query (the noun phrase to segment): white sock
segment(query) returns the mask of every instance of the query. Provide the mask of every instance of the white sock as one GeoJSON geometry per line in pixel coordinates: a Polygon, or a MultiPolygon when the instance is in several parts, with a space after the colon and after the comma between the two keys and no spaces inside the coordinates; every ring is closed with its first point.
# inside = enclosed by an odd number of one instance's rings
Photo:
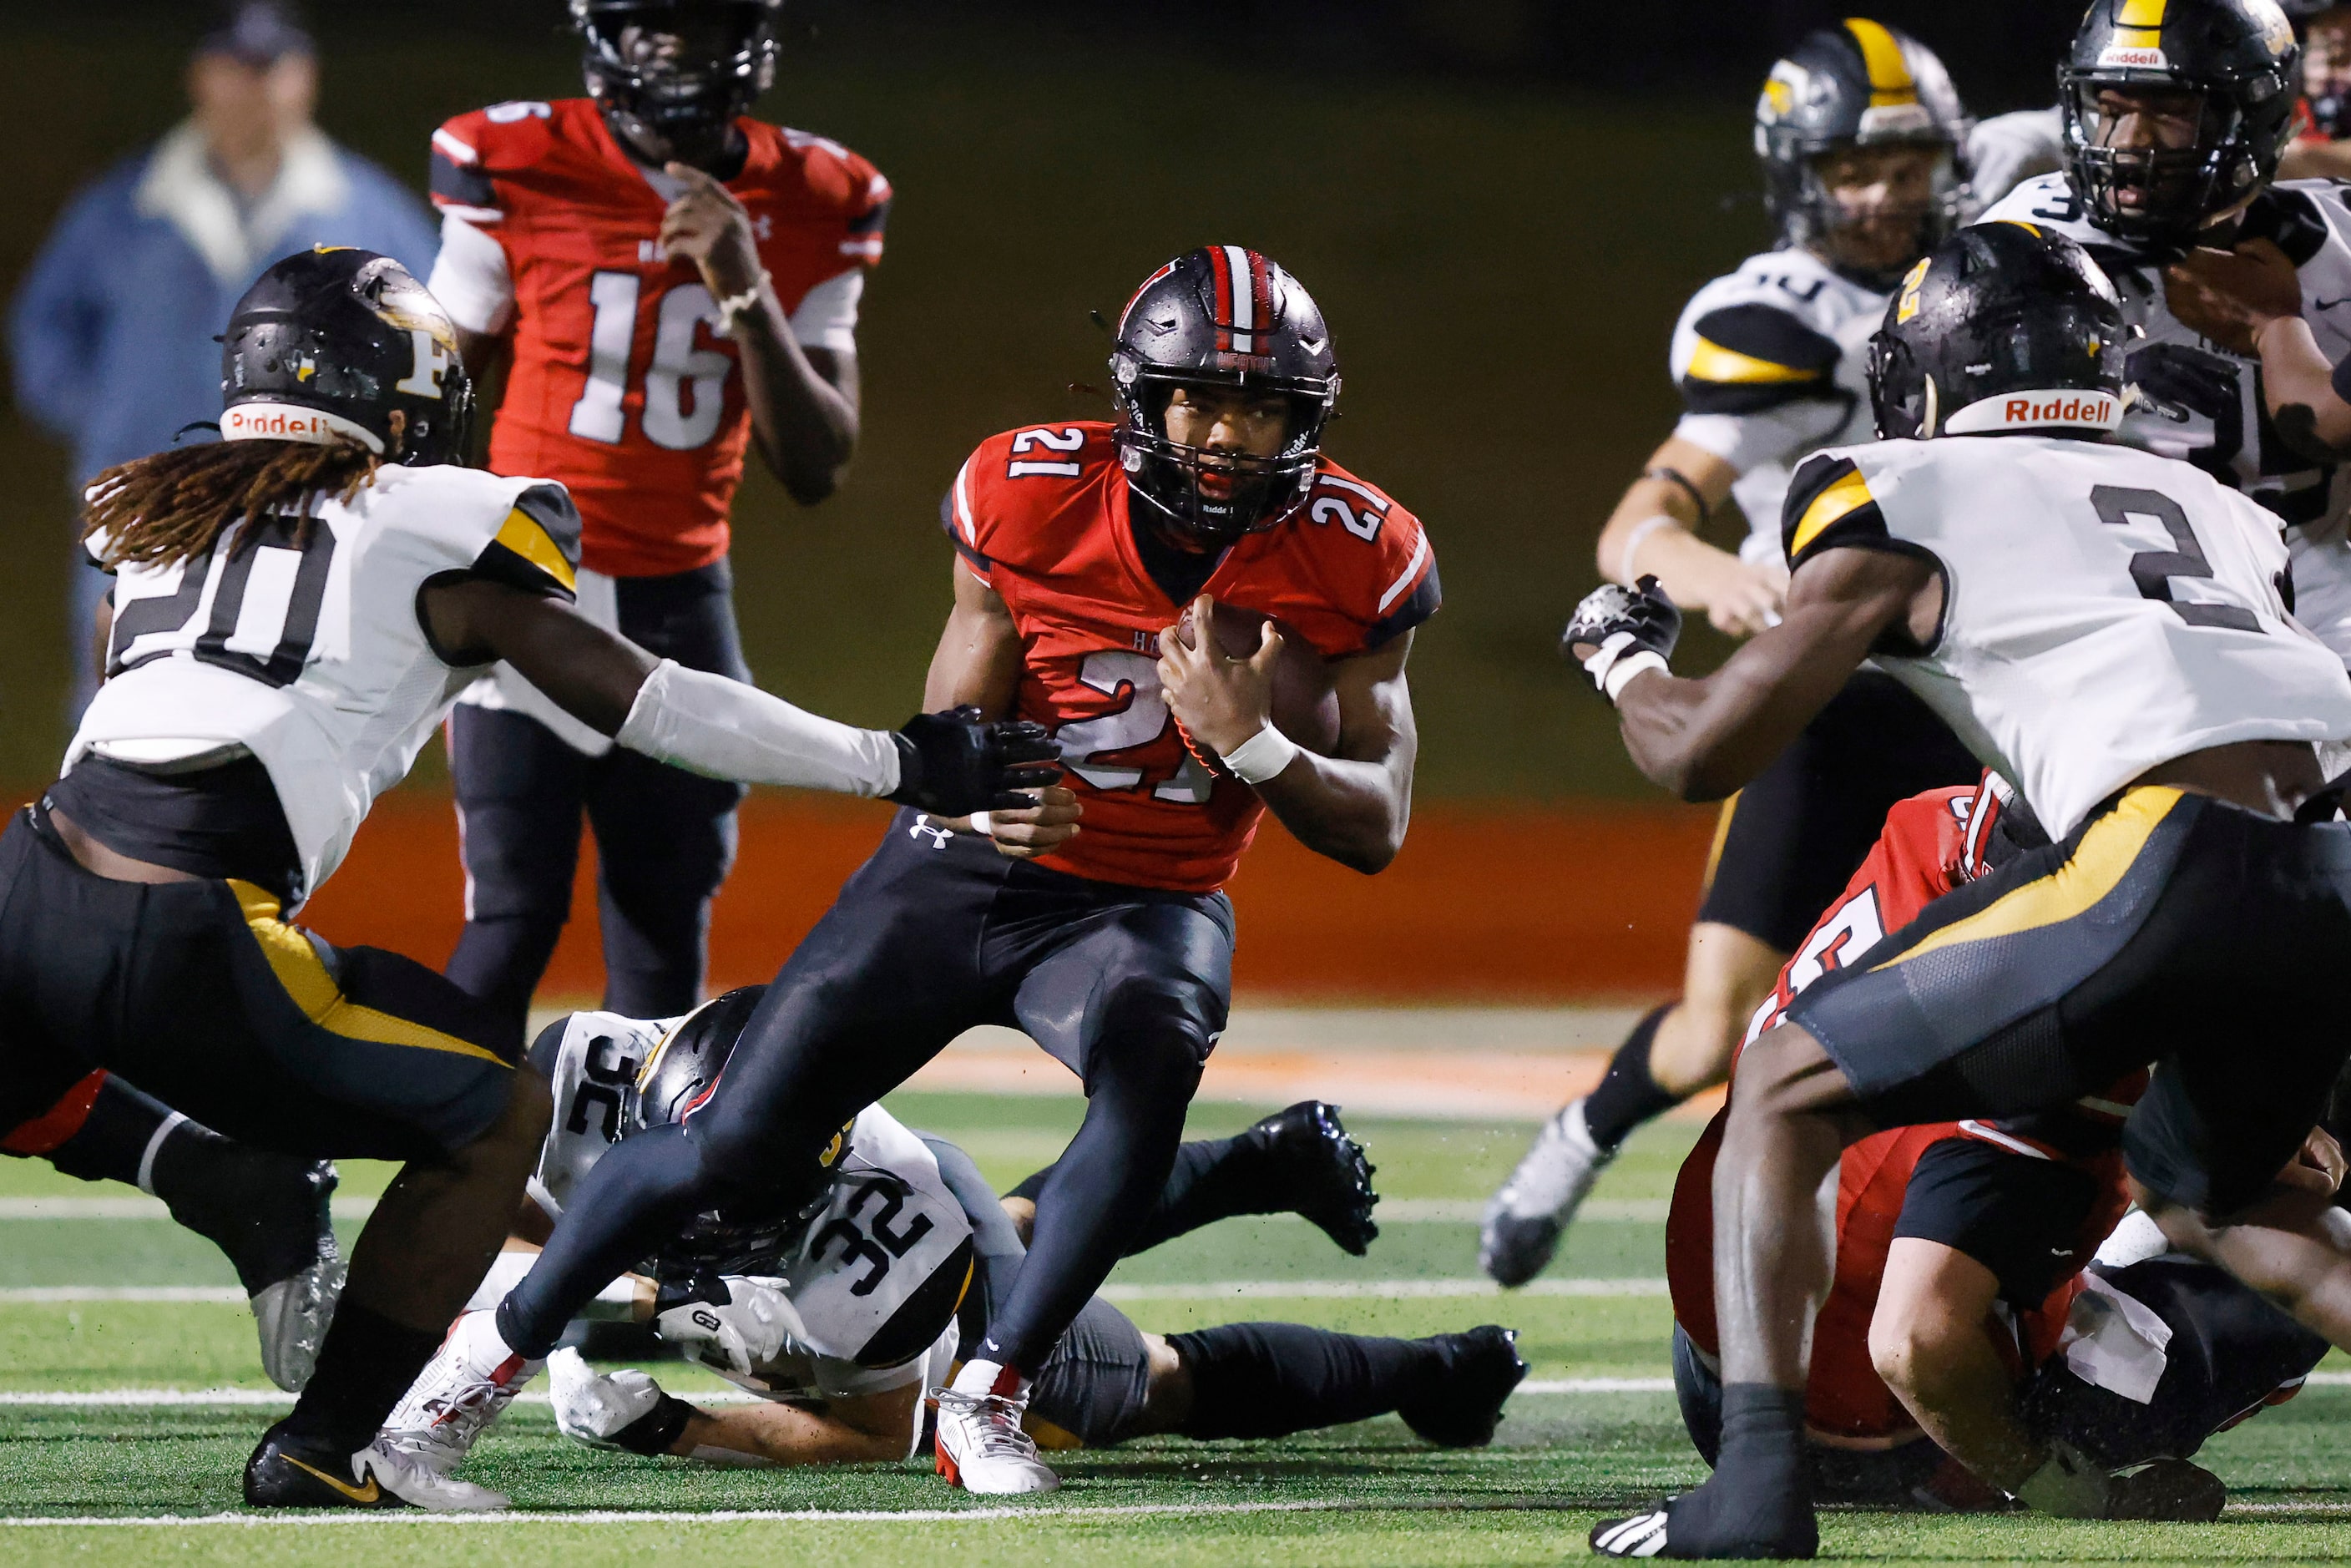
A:
{"type": "Polygon", "coordinates": [[[965,1364],[956,1375],[951,1386],[955,1392],[974,1395],[1000,1394],[1026,1401],[1033,1380],[1013,1375],[1008,1377],[1008,1369],[997,1363],[982,1360],[974,1360],[965,1364]]]}

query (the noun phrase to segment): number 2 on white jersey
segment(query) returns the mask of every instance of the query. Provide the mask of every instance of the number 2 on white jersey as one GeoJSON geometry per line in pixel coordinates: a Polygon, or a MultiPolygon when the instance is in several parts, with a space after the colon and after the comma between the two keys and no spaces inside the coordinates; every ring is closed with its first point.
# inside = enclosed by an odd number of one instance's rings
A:
{"type": "MultiPolygon", "coordinates": [[[[724,391],[735,366],[729,355],[697,346],[699,329],[706,322],[714,330],[724,322],[715,300],[700,282],[671,287],[658,299],[653,352],[643,379],[643,431],[654,444],[673,450],[695,450],[714,439],[724,418],[724,391]]],[[[626,399],[643,280],[634,272],[598,271],[590,279],[590,298],[593,312],[590,346],[589,380],[569,418],[569,434],[603,444],[618,444],[625,435],[626,399]]]]}

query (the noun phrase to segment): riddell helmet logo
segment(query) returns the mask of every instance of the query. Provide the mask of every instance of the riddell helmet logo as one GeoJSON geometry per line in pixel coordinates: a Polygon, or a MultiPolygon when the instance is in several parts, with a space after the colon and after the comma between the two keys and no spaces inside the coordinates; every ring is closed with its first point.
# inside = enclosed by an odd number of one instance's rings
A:
{"type": "Polygon", "coordinates": [[[224,412],[219,424],[224,441],[256,440],[284,440],[321,445],[353,440],[380,455],[384,448],[379,437],[356,422],[330,413],[291,404],[255,402],[232,406],[224,412]]]}
{"type": "Polygon", "coordinates": [[[2135,68],[2168,69],[2167,56],[2160,47],[2113,45],[2102,50],[2096,64],[2102,68],[2135,68]]]}
{"type": "Polygon", "coordinates": [[[2110,392],[2076,391],[2005,394],[1980,401],[1956,413],[1943,426],[1947,434],[1967,434],[2007,430],[2060,427],[2086,428],[2112,431],[2121,423],[2121,400],[2110,392]]]}

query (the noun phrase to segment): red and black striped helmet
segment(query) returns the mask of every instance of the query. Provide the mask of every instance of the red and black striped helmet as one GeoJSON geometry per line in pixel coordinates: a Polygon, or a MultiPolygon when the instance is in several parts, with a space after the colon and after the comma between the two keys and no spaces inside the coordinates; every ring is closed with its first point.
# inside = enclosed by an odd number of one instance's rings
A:
{"type": "Polygon", "coordinates": [[[1211,543],[1280,526],[1305,504],[1341,381],[1327,327],[1314,300],[1292,276],[1264,254],[1236,245],[1214,245],[1198,248],[1161,267],[1137,289],[1120,319],[1111,366],[1118,421],[1117,446],[1132,491],[1176,528],[1211,543]],[[1270,457],[1210,451],[1174,442],[1166,434],[1165,413],[1174,391],[1186,385],[1233,388],[1280,396],[1290,404],[1282,448],[1270,457]]]}

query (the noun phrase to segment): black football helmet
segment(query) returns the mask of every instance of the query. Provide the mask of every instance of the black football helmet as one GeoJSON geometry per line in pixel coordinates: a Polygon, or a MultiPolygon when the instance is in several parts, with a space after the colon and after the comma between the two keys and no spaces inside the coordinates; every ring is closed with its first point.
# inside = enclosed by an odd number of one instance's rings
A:
{"type": "MultiPolygon", "coordinates": [[[[1959,223],[1967,172],[1964,151],[1970,122],[1939,58],[1917,39],[1870,19],[1855,17],[1810,34],[1771,68],[1755,110],[1754,145],[1765,176],[1766,202],[1785,246],[1824,251],[1833,234],[1849,221],[1818,174],[1816,160],[1826,153],[1857,146],[1915,145],[1937,149],[1943,154],[1911,258],[1932,250],[1959,223]]],[[[1870,288],[1891,287],[1909,263],[1883,270],[1837,267],[1870,288]]]]}
{"type": "Polygon", "coordinates": [[[1886,440],[2021,431],[2112,432],[2122,420],[2127,325],[2113,283],[2080,246],[2054,231],[2029,223],[2000,221],[1964,227],[1917,265],[1903,281],[1869,347],[1868,374],[1877,434],[1886,440]]]}
{"type": "Polygon", "coordinates": [[[1117,453],[1134,495],[1174,530],[1214,546],[1280,526],[1305,505],[1342,382],[1328,330],[1317,304],[1292,276],[1268,256],[1242,246],[1217,244],[1195,250],[1159,267],[1135,292],[1120,319],[1110,364],[1115,405],[1117,453]],[[1213,386],[1280,395],[1290,404],[1283,446],[1270,458],[1209,451],[1172,441],[1165,418],[1173,392],[1181,386],[1213,386]]]}
{"type": "MultiPolygon", "coordinates": [[[[707,1098],[768,988],[758,984],[726,992],[688,1014],[655,1048],[636,1079],[633,1106],[634,1132],[677,1124],[707,1098]]],[[[849,1130],[845,1126],[819,1158],[827,1178],[811,1200],[788,1209],[767,1212],[710,1211],[698,1215],[660,1250],[661,1270],[664,1275],[709,1268],[720,1273],[774,1270],[737,1266],[776,1257],[813,1214],[823,1207],[849,1130]]]]}
{"type": "Polygon", "coordinates": [[[2099,227],[2122,240],[2183,248],[2214,220],[2273,180],[2282,152],[2292,137],[2300,89],[2302,48],[2276,0],[2095,0],[2058,74],[2067,178],[2099,227]],[[2199,123],[2192,144],[2179,148],[2123,148],[2105,144],[2120,122],[2106,124],[2097,103],[2102,89],[2158,89],[2193,95],[2199,123]]]}
{"type": "Polygon", "coordinates": [[[390,461],[413,466],[461,463],[473,413],[473,389],[459,353],[455,329],[435,298],[395,259],[363,249],[321,246],[283,259],[269,268],[236,304],[223,339],[223,439],[354,440],[390,461]]]}
{"type": "Polygon", "coordinates": [[[572,26],[583,43],[583,71],[588,91],[608,117],[633,122],[674,143],[705,142],[741,115],[773,84],[778,47],[775,28],[784,0],[569,0],[572,26]],[[653,60],[634,60],[622,37],[632,26],[677,37],[680,48],[653,60]]]}

